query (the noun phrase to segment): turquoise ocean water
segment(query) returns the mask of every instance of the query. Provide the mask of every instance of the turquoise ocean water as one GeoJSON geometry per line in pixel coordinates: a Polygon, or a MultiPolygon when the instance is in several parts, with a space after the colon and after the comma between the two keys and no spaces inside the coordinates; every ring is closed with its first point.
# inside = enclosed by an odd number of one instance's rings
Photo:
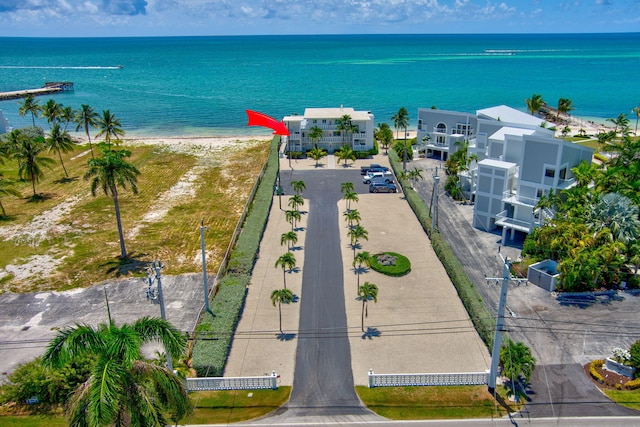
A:
{"type": "MultiPolygon", "coordinates": [[[[245,109],[257,110],[276,117],[303,112],[305,107],[338,107],[342,105],[373,112],[377,122],[386,121],[402,106],[408,109],[413,127],[419,107],[473,112],[478,109],[504,104],[526,111],[524,100],[538,92],[553,106],[560,97],[571,98],[576,108],[573,115],[600,120],[623,113],[631,115],[631,109],[640,104],[640,33],[628,34],[536,35],[368,35],[118,38],[100,39],[0,38],[0,92],[39,87],[46,81],[69,80],[75,83],[75,92],[50,96],[60,103],[77,108],[84,103],[98,110],[109,109],[118,116],[129,134],[170,135],[236,135],[266,132],[258,128],[248,128],[245,109]]],[[[28,126],[32,120],[17,115],[18,100],[0,102],[0,107],[13,127],[28,126]]]]}

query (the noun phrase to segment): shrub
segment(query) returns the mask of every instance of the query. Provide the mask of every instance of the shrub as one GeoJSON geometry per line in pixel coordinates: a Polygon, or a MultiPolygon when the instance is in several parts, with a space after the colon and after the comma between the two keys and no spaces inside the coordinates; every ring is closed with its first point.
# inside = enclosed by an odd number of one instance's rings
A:
{"type": "Polygon", "coordinates": [[[635,379],[627,382],[622,386],[626,389],[631,390],[635,390],[640,389],[640,378],[637,378],[635,379]]]}
{"type": "Polygon", "coordinates": [[[411,270],[411,265],[408,258],[400,254],[392,252],[385,252],[372,255],[370,258],[370,267],[377,272],[390,276],[399,277],[408,274],[411,270]],[[381,257],[386,257],[393,262],[388,264],[383,262],[381,257]]]}
{"type": "Polygon", "coordinates": [[[602,375],[596,370],[604,365],[604,360],[595,360],[590,363],[589,371],[591,376],[594,380],[595,380],[600,383],[604,383],[604,377],[603,379],[602,375]]]}
{"type": "Polygon", "coordinates": [[[631,345],[629,352],[630,356],[630,366],[634,367],[636,371],[635,372],[635,378],[640,378],[640,339],[631,345]]]}

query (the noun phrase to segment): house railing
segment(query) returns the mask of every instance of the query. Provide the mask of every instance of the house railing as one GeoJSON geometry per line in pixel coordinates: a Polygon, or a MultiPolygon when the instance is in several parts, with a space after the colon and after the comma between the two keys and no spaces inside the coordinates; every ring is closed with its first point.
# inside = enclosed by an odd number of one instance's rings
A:
{"type": "Polygon", "coordinates": [[[532,221],[525,221],[516,219],[508,216],[506,209],[497,214],[495,223],[502,226],[507,225],[513,228],[517,227],[527,232],[531,231],[533,227],[532,221]]]}
{"type": "Polygon", "coordinates": [[[188,378],[186,379],[188,391],[223,390],[244,390],[267,389],[277,389],[277,376],[274,370],[271,375],[244,377],[216,377],[188,378]]]}
{"type": "Polygon", "coordinates": [[[460,385],[488,385],[489,371],[481,372],[451,373],[425,373],[403,374],[375,374],[371,369],[368,374],[369,382],[369,388],[380,387],[411,386],[437,386],[460,385]]]}

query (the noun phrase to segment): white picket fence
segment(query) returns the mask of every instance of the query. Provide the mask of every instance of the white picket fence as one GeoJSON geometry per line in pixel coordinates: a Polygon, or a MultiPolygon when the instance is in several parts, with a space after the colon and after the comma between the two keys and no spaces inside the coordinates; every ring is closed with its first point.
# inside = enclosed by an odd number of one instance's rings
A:
{"type": "Polygon", "coordinates": [[[274,370],[271,375],[244,377],[214,377],[192,378],[187,378],[187,391],[193,391],[218,390],[244,390],[267,389],[277,389],[277,376],[274,370]]]}
{"type": "Polygon", "coordinates": [[[489,371],[483,372],[457,373],[425,373],[403,374],[375,374],[371,369],[368,374],[369,382],[369,388],[380,387],[405,386],[434,386],[457,385],[488,385],[489,371]]]}

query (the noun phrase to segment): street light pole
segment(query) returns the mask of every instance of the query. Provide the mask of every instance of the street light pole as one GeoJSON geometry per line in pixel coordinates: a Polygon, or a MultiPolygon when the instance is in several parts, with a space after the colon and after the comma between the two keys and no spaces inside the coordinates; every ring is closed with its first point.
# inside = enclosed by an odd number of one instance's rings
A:
{"type": "MultiPolygon", "coordinates": [[[[166,315],[162,288],[161,275],[161,270],[164,266],[159,260],[154,262],[153,260],[147,272],[148,282],[148,287],[146,293],[147,299],[150,299],[154,303],[160,304],[161,318],[166,321],[166,315]],[[155,281],[157,284],[157,291],[151,288],[155,281]]],[[[167,369],[171,372],[173,372],[172,358],[165,346],[165,353],[167,360],[167,369]]]]}

